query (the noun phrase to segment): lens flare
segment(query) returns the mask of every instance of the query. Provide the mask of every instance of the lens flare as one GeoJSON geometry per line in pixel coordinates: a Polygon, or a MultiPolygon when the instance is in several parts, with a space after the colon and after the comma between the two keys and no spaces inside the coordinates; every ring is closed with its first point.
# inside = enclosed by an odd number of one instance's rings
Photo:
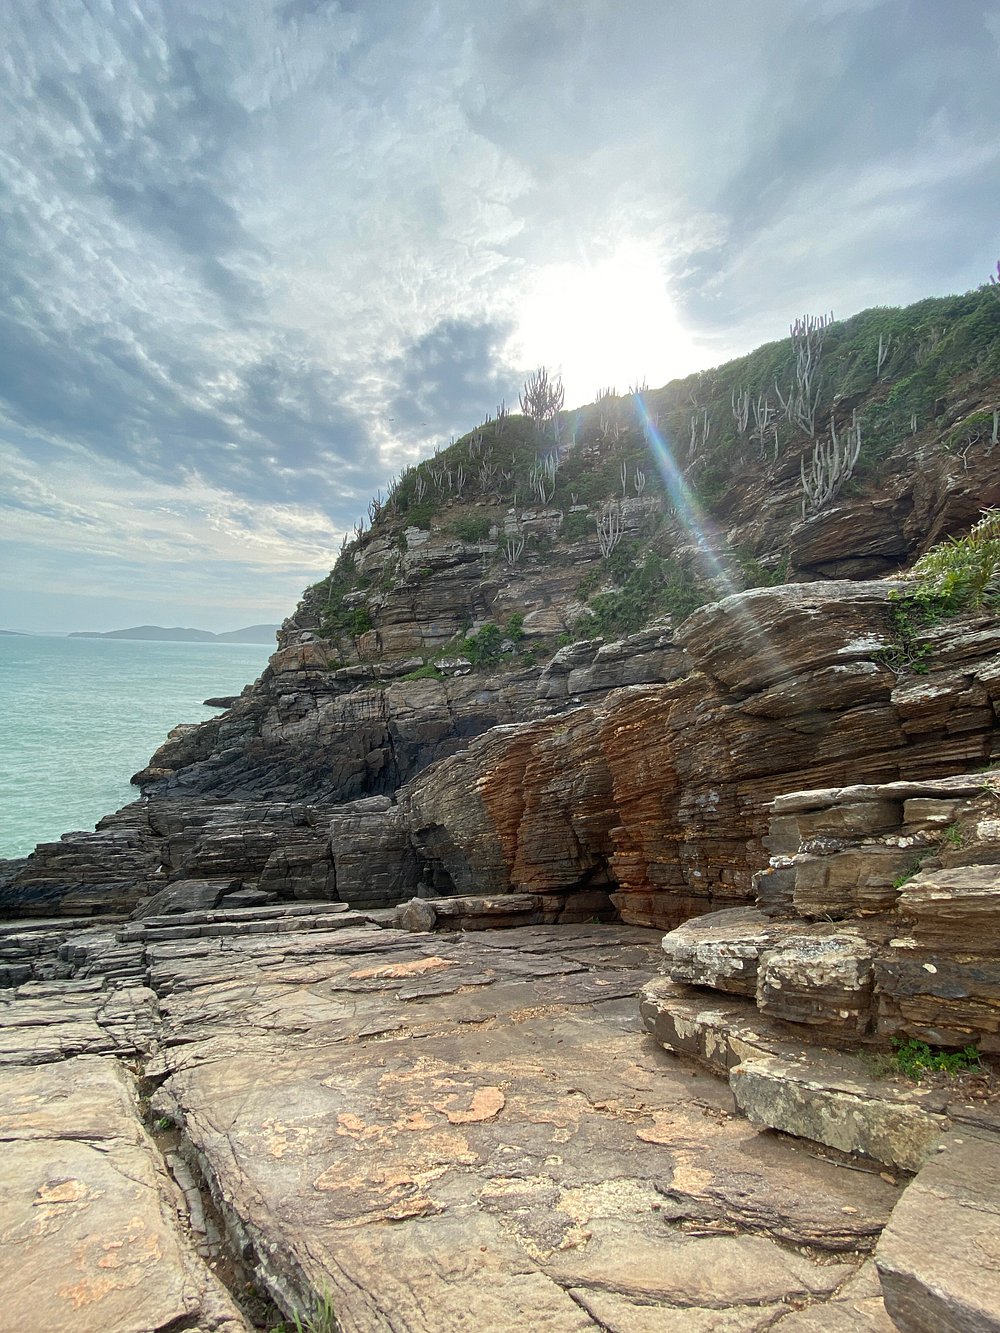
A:
{"type": "Polygon", "coordinates": [[[652,418],[641,395],[635,395],[636,409],[650,451],[662,476],[675,514],[690,536],[695,547],[702,574],[716,589],[718,600],[728,599],[724,611],[733,618],[734,625],[748,655],[757,655],[767,666],[767,674],[772,682],[790,676],[795,665],[787,659],[755,613],[755,598],[738,595],[743,592],[719,558],[716,548],[706,530],[715,525],[704,517],[696,499],[677,465],[670,445],[652,418]]]}
{"type": "Polygon", "coordinates": [[[665,484],[670,502],[678,519],[686,529],[693,540],[706,575],[720,591],[720,596],[726,596],[739,590],[717,555],[714,547],[706,535],[706,523],[696,499],[675,460],[672,449],[651,416],[641,394],[635,397],[636,409],[647,444],[665,484]]]}

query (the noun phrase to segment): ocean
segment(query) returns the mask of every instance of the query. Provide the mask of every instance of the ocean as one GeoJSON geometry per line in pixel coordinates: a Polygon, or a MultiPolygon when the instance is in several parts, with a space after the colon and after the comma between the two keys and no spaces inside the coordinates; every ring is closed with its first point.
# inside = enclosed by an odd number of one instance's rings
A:
{"type": "Polygon", "coordinates": [[[98,819],[139,796],[127,779],[142,767],[175,724],[206,720],[219,712],[202,706],[204,698],[237,694],[261,673],[274,646],[218,643],[179,643],[9,635],[0,635],[0,857],[26,856],[38,842],[55,840],[66,831],[92,828],[98,819]]]}

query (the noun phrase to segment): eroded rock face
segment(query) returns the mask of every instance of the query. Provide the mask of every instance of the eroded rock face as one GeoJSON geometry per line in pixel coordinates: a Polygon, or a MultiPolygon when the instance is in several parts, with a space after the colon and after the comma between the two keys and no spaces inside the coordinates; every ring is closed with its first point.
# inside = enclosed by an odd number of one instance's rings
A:
{"type": "MultiPolygon", "coordinates": [[[[928,673],[900,677],[885,664],[895,645],[885,583],[823,583],[756,590],[701,609],[669,636],[662,627],[619,645],[574,644],[545,669],[440,680],[376,678],[382,667],[323,668],[321,643],[282,648],[263,679],[219,724],[218,749],[152,787],[148,799],[103,822],[100,831],[44,847],[11,877],[2,899],[9,913],[95,910],[102,903],[125,910],[176,880],[231,878],[237,891],[388,906],[420,890],[439,895],[609,892],[624,920],[669,929],[698,914],[750,903],[753,878],[788,823],[768,831],[767,801],[789,790],[936,776],[984,764],[995,752],[1000,691],[1000,621],[984,616],[931,631],[928,673]]],[[[909,866],[907,849],[883,840],[877,853],[836,846],[840,827],[825,815],[797,836],[803,847],[793,886],[781,868],[768,888],[806,917],[885,911],[894,903],[893,883],[909,866]]],[[[874,834],[899,813],[891,801],[863,814],[874,834]]]]}
{"type": "MultiPolygon", "coordinates": [[[[684,676],[665,684],[617,690],[599,701],[532,723],[493,731],[406,785],[400,795],[425,856],[442,866],[454,888],[546,892],[610,883],[624,920],[669,927],[697,914],[752,900],[752,874],[766,861],[767,801],[781,792],[816,781],[881,781],[953,772],[958,761],[978,764],[993,753],[1000,686],[994,666],[1000,626],[989,620],[951,641],[943,662],[914,684],[904,684],[878,659],[891,648],[884,584],[827,584],[763,590],[727,599],[688,618],[675,637],[689,667],[684,676]]],[[[912,858],[906,849],[887,844],[858,866],[855,850],[815,858],[812,881],[804,865],[796,876],[795,903],[805,912],[811,894],[819,912],[883,909],[895,899],[891,885],[912,858]]],[[[866,813],[871,830],[889,827],[900,812],[891,801],[866,813]]],[[[808,846],[835,843],[839,825],[819,822],[810,831],[808,846]]]]}
{"type": "Polygon", "coordinates": [[[537,669],[490,677],[406,681],[403,677],[421,664],[420,658],[343,666],[329,644],[311,638],[280,648],[253,689],[244,693],[228,712],[166,742],[133,780],[152,796],[208,797],[214,800],[338,801],[391,792],[406,778],[495,725],[526,715],[534,694],[537,669]]]}
{"type": "Polygon", "coordinates": [[[791,793],[775,799],[768,845],[775,852],[770,865],[756,876],[758,908],[719,913],[690,922],[664,937],[668,974],[676,982],[748,997],[763,1017],[835,1045],[886,1044],[891,1037],[914,1037],[932,1044],[1000,1050],[1000,971],[996,965],[998,894],[1000,890],[1000,823],[992,815],[998,798],[989,775],[969,774],[944,779],[791,793]]]}

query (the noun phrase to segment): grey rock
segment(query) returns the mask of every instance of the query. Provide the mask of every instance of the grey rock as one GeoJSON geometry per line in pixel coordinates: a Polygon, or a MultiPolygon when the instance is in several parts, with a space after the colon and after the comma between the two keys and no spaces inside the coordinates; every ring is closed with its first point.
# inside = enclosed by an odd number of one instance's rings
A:
{"type": "Polygon", "coordinates": [[[434,930],[437,920],[437,914],[433,905],[425,899],[415,898],[396,908],[395,921],[399,928],[412,932],[429,932],[434,930]]]}
{"type": "Polygon", "coordinates": [[[223,896],[239,887],[239,881],[229,879],[207,880],[186,879],[175,882],[142,902],[133,914],[133,919],[188,912],[215,906],[223,896]]]}
{"type": "Polygon", "coordinates": [[[1000,1324],[1000,1138],[965,1130],[945,1135],[895,1209],[876,1249],[876,1259],[887,1311],[901,1333],[999,1333],[1000,1324]]]}

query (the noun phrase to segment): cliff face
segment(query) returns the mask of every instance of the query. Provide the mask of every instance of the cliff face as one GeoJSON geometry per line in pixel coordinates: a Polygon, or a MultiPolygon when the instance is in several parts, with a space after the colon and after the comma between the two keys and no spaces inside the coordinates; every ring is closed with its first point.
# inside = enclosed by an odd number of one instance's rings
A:
{"type": "Polygon", "coordinates": [[[92,1236],[160,1237],[129,1310],[147,1326],[245,1326],[176,1225],[180,1189],[199,1250],[247,1292],[241,1257],[286,1313],[333,1299],[342,1327],[442,1330],[481,1327],[753,1327],[900,1327],[998,1326],[986,1256],[996,1255],[996,1118],[986,1100],[874,1078],[851,1052],[902,1037],[1000,1051],[996,913],[1000,828],[988,766],[1000,760],[1000,614],[989,608],[931,619],[899,569],[1000,498],[995,401],[1000,305],[989,292],[911,312],[871,312],[830,335],[842,391],[824,403],[841,433],[860,424],[873,455],[836,497],[803,519],[802,476],[816,442],[769,419],[756,440],[739,423],[738,393],[787,382],[787,345],[644,397],[645,430],[610,399],[565,426],[559,467],[529,476],[553,450],[518,422],[494,423],[401,480],[372,523],[284,625],[269,668],[219,719],[175,731],[136,780],[144,795],[85,834],[68,834],[0,875],[0,914],[23,918],[0,929],[0,982],[12,996],[0,1050],[17,1138],[14,1205],[47,1301],[40,1323],[63,1327],[83,1276],[100,1298],[121,1295],[92,1236]],[[184,1154],[166,1153],[176,1190],[133,1116],[136,1099],[119,1060],[142,1065],[156,1122],[176,1125],[184,1154]],[[732,1117],[730,1090],[705,1086],[628,1028],[643,983],[642,1018],[655,1040],[724,1074],[747,1121],[732,1117]],[[63,1207],[69,1180],[82,1246],[36,1246],[38,1203],[63,1207]],[[844,1164],[753,1128],[773,1127],[866,1159],[844,1164]],[[901,316],[893,362],[873,368],[875,330],[901,316]],[[93,1125],[109,1152],[79,1154],[80,1124],[93,1125]],[[196,1167],[222,1217],[209,1216],[191,1169],[196,1167]],[[682,486],[663,459],[667,439],[683,472],[682,486]],[[958,321],[949,334],[935,323],[944,305],[958,321]],[[897,1204],[902,1173],[922,1171],[897,1204]]]}
{"type": "MultiPolygon", "coordinates": [[[[339,896],[357,906],[389,905],[415,892],[567,895],[604,892],[626,921],[670,928],[693,914],[750,901],[752,876],[765,862],[766,802],[788,790],[939,776],[988,764],[997,754],[1000,618],[982,613],[925,630],[920,674],[887,665],[899,648],[892,583],[793,584],[741,594],[703,608],[671,633],[662,628],[612,646],[577,644],[562,650],[543,671],[387,683],[371,676],[345,692],[307,690],[301,663],[323,649],[314,645],[278,652],[267,680],[218,724],[219,748],[157,783],[150,798],[105,821],[99,831],[40,848],[17,875],[7,906],[32,912],[132,905],[171,882],[196,880],[283,898],[339,896]],[[222,743],[225,728],[246,728],[242,743],[222,743]],[[290,663],[296,663],[298,694],[287,688],[290,663]]],[[[354,667],[333,673],[338,685],[362,672],[354,667]]]]}
{"type": "Polygon", "coordinates": [[[219,719],[175,731],[135,780],[145,796],[89,833],[44,846],[7,877],[0,901],[10,914],[126,909],[175,882],[211,883],[217,896],[340,897],[365,906],[389,905],[416,892],[588,894],[598,913],[616,908],[625,920],[668,927],[695,913],[749,901],[751,876],[762,865],[766,801],[788,789],[945,774],[989,761],[994,749],[996,623],[987,616],[928,628],[900,623],[888,582],[845,581],[897,572],[944,533],[963,530],[1000,492],[994,408],[1000,356],[1000,304],[990,291],[898,312],[870,312],[827,330],[824,396],[809,431],[775,415],[773,384],[789,385],[797,352],[788,341],[635,400],[610,396],[560,421],[560,445],[519,417],[491,421],[397,481],[363,531],[285,623],[268,669],[219,719]],[[803,480],[818,452],[853,430],[862,447],[855,469],[825,504],[805,503],[803,480]],[[895,351],[882,366],[873,351],[891,336],[895,351]]]}
{"type": "Polygon", "coordinates": [[[670,928],[691,915],[750,900],[752,874],[765,863],[766,802],[785,790],[946,774],[990,761],[996,742],[996,715],[1000,702],[995,655],[1000,646],[1000,620],[982,617],[946,635],[927,674],[900,680],[879,658],[891,650],[885,583],[800,585],[744,594],[705,608],[681,625],[673,641],[679,678],[661,685],[628,687],[544,721],[496,730],[404,786],[399,797],[417,844],[442,865],[447,880],[466,893],[476,884],[490,891],[568,892],[583,885],[607,885],[624,920],[670,928]]]}

